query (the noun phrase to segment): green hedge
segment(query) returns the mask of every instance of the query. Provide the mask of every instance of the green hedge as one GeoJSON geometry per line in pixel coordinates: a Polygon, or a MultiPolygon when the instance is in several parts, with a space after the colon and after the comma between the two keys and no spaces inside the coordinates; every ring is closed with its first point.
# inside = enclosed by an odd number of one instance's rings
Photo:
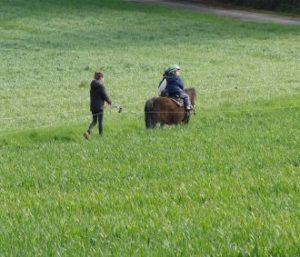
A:
{"type": "Polygon", "coordinates": [[[195,0],[193,1],[212,3],[224,3],[228,4],[237,5],[254,8],[258,9],[277,10],[285,10],[296,11],[294,12],[300,11],[300,1],[298,0],[205,0],[195,0]]]}
{"type": "Polygon", "coordinates": [[[299,0],[222,0],[223,2],[228,3],[239,5],[241,5],[251,7],[262,9],[271,9],[292,8],[299,8],[299,0]]]}

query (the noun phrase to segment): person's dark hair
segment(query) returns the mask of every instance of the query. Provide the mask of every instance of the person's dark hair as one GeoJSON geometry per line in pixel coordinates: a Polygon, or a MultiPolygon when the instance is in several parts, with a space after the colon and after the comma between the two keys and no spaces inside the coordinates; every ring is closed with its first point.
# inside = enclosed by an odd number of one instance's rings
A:
{"type": "Polygon", "coordinates": [[[163,74],[163,77],[165,77],[169,75],[169,73],[168,69],[166,69],[163,74]]]}
{"type": "Polygon", "coordinates": [[[104,74],[102,72],[98,71],[96,71],[94,75],[95,80],[96,79],[103,78],[104,76],[104,74]]]}

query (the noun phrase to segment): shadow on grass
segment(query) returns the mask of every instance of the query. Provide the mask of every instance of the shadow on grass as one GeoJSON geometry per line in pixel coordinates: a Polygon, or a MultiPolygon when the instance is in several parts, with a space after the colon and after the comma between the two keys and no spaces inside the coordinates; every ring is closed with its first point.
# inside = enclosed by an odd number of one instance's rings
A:
{"type": "Polygon", "coordinates": [[[78,136],[71,128],[63,129],[56,128],[50,129],[34,129],[26,131],[22,131],[14,133],[5,133],[0,136],[0,148],[4,148],[10,146],[21,146],[34,144],[39,143],[47,143],[56,142],[69,143],[76,142],[78,136]]]}

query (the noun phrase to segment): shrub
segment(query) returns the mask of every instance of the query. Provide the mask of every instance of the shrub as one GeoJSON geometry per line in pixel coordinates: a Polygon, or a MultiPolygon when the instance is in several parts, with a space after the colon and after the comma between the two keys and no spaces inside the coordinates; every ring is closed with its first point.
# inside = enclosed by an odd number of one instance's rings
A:
{"type": "MultiPolygon", "coordinates": [[[[220,0],[216,2],[221,2],[229,4],[238,5],[254,8],[261,9],[276,10],[274,9],[281,10],[283,9],[288,10],[299,11],[300,9],[300,5],[299,0],[220,0]]],[[[216,1],[207,0],[206,2],[208,3],[213,2],[215,3],[216,1]]]]}

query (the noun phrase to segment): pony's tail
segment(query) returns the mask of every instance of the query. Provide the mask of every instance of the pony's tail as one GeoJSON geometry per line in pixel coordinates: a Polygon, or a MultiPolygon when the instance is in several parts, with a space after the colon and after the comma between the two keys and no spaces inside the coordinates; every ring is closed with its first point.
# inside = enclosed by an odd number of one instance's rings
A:
{"type": "Polygon", "coordinates": [[[145,124],[147,129],[152,128],[153,126],[152,116],[153,106],[153,99],[150,99],[146,101],[144,109],[145,115],[145,124]]]}

